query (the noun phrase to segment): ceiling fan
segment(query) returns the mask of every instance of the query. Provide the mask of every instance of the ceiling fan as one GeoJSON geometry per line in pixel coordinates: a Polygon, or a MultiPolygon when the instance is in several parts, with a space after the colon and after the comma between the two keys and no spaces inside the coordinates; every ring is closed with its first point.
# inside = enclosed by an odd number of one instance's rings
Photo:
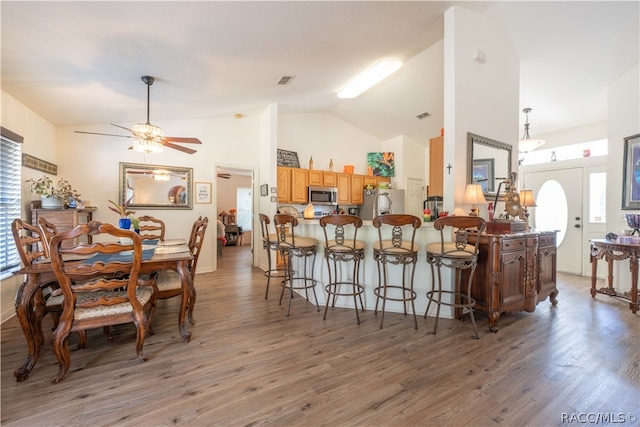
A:
{"type": "Polygon", "coordinates": [[[227,173],[219,173],[218,172],[217,177],[224,179],[229,179],[231,178],[231,174],[227,173]]]}
{"type": "Polygon", "coordinates": [[[180,143],[201,144],[200,140],[196,138],[186,137],[175,137],[163,136],[163,131],[158,127],[150,124],[149,119],[150,95],[150,87],[154,82],[154,77],[148,76],[144,76],[140,79],[147,85],[147,119],[146,123],[135,123],[131,129],[118,125],[112,123],[112,125],[128,131],[133,135],[121,135],[80,131],[74,131],[78,133],[111,136],[129,138],[134,140],[133,145],[129,148],[135,150],[149,153],[153,152],[158,153],[162,151],[163,147],[170,148],[190,154],[196,153],[196,150],[178,145],[173,143],[180,143]]]}

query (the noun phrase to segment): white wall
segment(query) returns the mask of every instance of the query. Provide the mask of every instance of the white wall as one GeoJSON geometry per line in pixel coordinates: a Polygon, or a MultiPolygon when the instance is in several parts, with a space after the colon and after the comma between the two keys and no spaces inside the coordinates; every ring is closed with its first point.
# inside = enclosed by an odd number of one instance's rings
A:
{"type": "MultiPolygon", "coordinates": [[[[624,217],[624,213],[640,213],[640,211],[622,211],[622,196],[621,192],[623,180],[624,138],[640,133],[640,100],[638,96],[640,92],[640,67],[637,63],[635,66],[616,80],[609,86],[608,107],[608,117],[609,129],[608,134],[609,146],[607,164],[607,230],[619,234],[622,229],[628,228],[624,217]]],[[[615,285],[619,290],[628,291],[630,287],[630,274],[628,261],[614,262],[615,269],[614,273],[615,285]]],[[[599,272],[606,271],[602,262],[599,266],[599,272]]]]}
{"type": "MultiPolygon", "coordinates": [[[[469,132],[509,144],[518,141],[519,71],[519,60],[510,46],[508,39],[496,31],[495,27],[478,13],[459,7],[452,7],[445,12],[444,75],[445,146],[444,151],[444,164],[453,166],[450,175],[445,168],[444,191],[446,195],[453,194],[454,198],[444,197],[445,209],[459,213],[466,212],[470,206],[462,204],[467,181],[467,133],[469,132]],[[478,48],[486,54],[486,63],[480,64],[473,60],[473,54],[478,48]]],[[[512,170],[517,170],[517,155],[512,155],[512,170]]],[[[479,213],[486,218],[486,207],[479,213]]]]}
{"type": "Polygon", "coordinates": [[[344,165],[354,165],[354,174],[366,174],[366,152],[382,151],[382,142],[370,135],[342,120],[328,113],[310,113],[308,114],[284,114],[279,116],[278,129],[278,148],[297,152],[301,168],[307,168],[309,159],[312,155],[314,163],[314,169],[328,170],[330,160],[333,159],[334,171],[342,173],[344,165]]]}
{"type": "MultiPolygon", "coordinates": [[[[24,137],[24,141],[22,145],[22,152],[57,165],[55,137],[55,127],[36,114],[31,110],[3,91],[1,95],[2,126],[24,137]]],[[[0,282],[0,314],[2,322],[15,314],[14,303],[15,294],[18,287],[23,280],[23,276],[12,276],[0,282]]],[[[27,207],[32,197],[26,185],[22,189],[23,204],[22,209],[22,218],[27,218],[27,207]]],[[[37,170],[21,167],[22,181],[32,178],[39,178],[44,174],[37,170]]],[[[58,176],[53,176],[54,182],[61,176],[62,168],[58,167],[58,176]]]]}

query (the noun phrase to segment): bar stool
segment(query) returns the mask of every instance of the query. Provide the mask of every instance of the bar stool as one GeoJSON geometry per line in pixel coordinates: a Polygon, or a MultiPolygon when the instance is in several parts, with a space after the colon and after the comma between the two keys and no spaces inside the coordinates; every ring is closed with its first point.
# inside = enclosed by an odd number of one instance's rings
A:
{"type": "Polygon", "coordinates": [[[413,282],[417,260],[418,246],[415,242],[415,232],[421,226],[422,220],[416,216],[404,214],[389,214],[375,217],[373,221],[373,226],[378,229],[378,241],[373,244],[373,252],[378,268],[378,286],[373,290],[376,297],[375,313],[377,314],[379,301],[382,300],[382,317],[380,325],[381,330],[383,325],[386,301],[402,301],[404,308],[404,314],[407,315],[406,303],[410,301],[413,314],[415,329],[418,329],[415,307],[416,294],[413,288],[413,282]],[[388,264],[402,266],[402,280],[400,284],[390,284],[388,264]],[[407,239],[403,234],[403,227],[411,227],[411,238],[407,239]],[[389,236],[385,239],[383,235],[383,229],[388,230],[389,236]]]}
{"type": "Polygon", "coordinates": [[[468,310],[472,322],[474,333],[474,338],[479,339],[473,309],[476,303],[471,294],[471,286],[477,263],[478,255],[479,235],[486,229],[486,223],[484,219],[474,216],[453,216],[440,218],[434,222],[434,228],[440,231],[440,242],[431,243],[426,245],[427,260],[431,267],[432,277],[432,290],[427,293],[428,302],[424,317],[426,318],[431,302],[437,304],[436,317],[433,330],[434,335],[436,331],[441,305],[450,306],[461,310],[461,319],[464,315],[464,309],[468,310]],[[454,291],[442,290],[441,266],[455,269],[454,291]],[[471,269],[465,293],[462,288],[462,272],[466,269],[471,269]],[[453,242],[445,241],[445,229],[452,231],[453,242]],[[469,233],[478,234],[474,244],[468,244],[469,233]],[[452,295],[453,302],[442,300],[443,294],[452,295]],[[437,287],[436,289],[435,267],[437,267],[437,287]]]}
{"type": "Polygon", "coordinates": [[[326,260],[328,269],[328,283],[325,288],[327,296],[323,320],[326,320],[330,298],[332,302],[332,307],[335,307],[335,303],[338,296],[353,296],[357,323],[360,324],[358,309],[358,298],[360,302],[361,311],[364,311],[362,296],[364,288],[359,282],[359,272],[360,262],[364,256],[364,243],[356,239],[358,230],[362,225],[362,221],[359,217],[352,215],[332,215],[321,217],[319,222],[324,231],[325,241],[324,256],[326,260]],[[343,263],[353,262],[353,270],[348,274],[349,270],[340,268],[338,263],[343,263]],[[331,240],[327,229],[327,225],[335,226],[333,235],[331,240]],[[352,238],[346,237],[345,226],[353,229],[352,238]],[[351,287],[349,291],[340,289],[343,284],[351,287]],[[349,275],[348,280],[344,280],[344,275],[349,275]]]}
{"type": "Polygon", "coordinates": [[[269,226],[271,222],[268,216],[264,214],[259,214],[261,228],[263,248],[264,248],[267,254],[268,269],[264,272],[264,276],[267,277],[267,283],[265,295],[266,300],[268,297],[269,287],[271,278],[279,278],[284,279],[285,275],[285,268],[272,268],[272,264],[271,251],[277,251],[279,244],[276,234],[269,234],[269,226]]]}
{"type": "Polygon", "coordinates": [[[284,294],[285,288],[289,288],[289,297],[287,313],[288,318],[294,291],[304,289],[307,301],[309,301],[309,289],[313,290],[317,310],[320,311],[316,294],[315,287],[317,283],[313,276],[318,241],[314,238],[300,237],[295,236],[295,228],[298,224],[297,218],[287,214],[276,214],[274,217],[274,224],[276,228],[276,234],[278,242],[278,249],[284,261],[285,276],[282,285],[282,290],[279,304],[282,304],[282,299],[284,294]],[[302,268],[294,270],[292,264],[295,257],[302,261],[302,268]]]}

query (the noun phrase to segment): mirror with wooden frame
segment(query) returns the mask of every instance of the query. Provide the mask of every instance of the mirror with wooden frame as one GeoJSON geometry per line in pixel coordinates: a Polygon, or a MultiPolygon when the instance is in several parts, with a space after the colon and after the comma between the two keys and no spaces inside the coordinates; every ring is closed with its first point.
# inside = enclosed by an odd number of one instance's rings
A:
{"type": "Polygon", "coordinates": [[[497,191],[503,192],[505,188],[498,189],[500,183],[511,176],[511,164],[512,146],[508,144],[477,135],[472,133],[468,133],[467,160],[468,171],[467,174],[467,183],[477,183],[481,185],[485,196],[489,199],[495,197],[497,191]]]}
{"type": "Polygon", "coordinates": [[[120,162],[120,183],[119,200],[122,205],[133,196],[129,208],[168,209],[192,209],[193,205],[192,180],[192,168],[128,163],[120,162]]]}

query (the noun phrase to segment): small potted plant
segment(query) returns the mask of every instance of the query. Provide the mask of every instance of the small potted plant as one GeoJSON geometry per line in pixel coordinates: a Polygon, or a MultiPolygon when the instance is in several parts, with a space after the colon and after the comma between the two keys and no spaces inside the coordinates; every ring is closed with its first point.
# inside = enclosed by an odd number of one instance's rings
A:
{"type": "Polygon", "coordinates": [[[67,180],[62,178],[58,180],[57,184],[55,185],[50,177],[44,174],[42,178],[37,179],[30,179],[25,182],[30,184],[30,191],[41,196],[42,206],[44,208],[57,208],[74,206],[81,201],[80,198],[81,194],[76,191],[67,180]]]}
{"type": "Polygon", "coordinates": [[[131,202],[134,196],[130,197],[123,205],[121,205],[111,200],[107,201],[112,205],[107,208],[115,212],[120,216],[119,223],[119,227],[123,229],[130,229],[131,225],[131,220],[128,216],[135,214],[135,211],[128,210],[129,205],[131,202]]]}
{"type": "Polygon", "coordinates": [[[140,220],[136,217],[133,215],[132,215],[128,218],[130,218],[131,224],[133,228],[136,233],[140,234],[140,225],[139,227],[140,220]]]}

